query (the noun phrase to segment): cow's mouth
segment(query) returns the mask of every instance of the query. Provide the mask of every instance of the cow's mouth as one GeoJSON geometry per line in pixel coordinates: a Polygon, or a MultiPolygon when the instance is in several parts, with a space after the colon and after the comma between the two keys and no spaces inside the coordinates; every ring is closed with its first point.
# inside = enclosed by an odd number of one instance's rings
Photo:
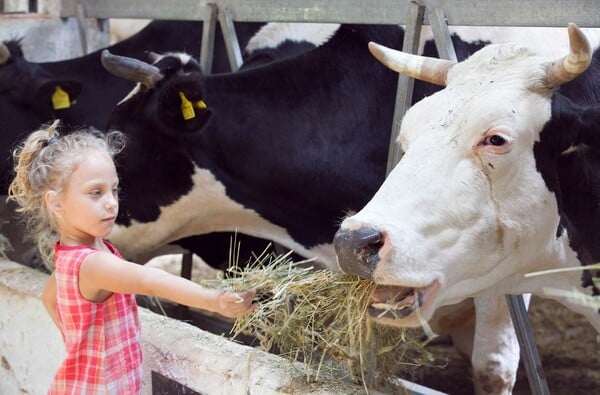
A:
{"type": "Polygon", "coordinates": [[[372,317],[379,318],[403,319],[411,315],[420,309],[423,310],[429,305],[440,285],[439,281],[435,280],[428,286],[421,288],[416,288],[382,285],[377,287],[373,293],[369,309],[369,313],[372,317]]]}

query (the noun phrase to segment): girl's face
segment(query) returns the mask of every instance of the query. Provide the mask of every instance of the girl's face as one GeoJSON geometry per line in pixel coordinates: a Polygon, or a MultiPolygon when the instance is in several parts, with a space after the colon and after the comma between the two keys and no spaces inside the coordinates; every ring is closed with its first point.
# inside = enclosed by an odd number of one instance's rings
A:
{"type": "Polygon", "coordinates": [[[98,150],[91,149],[82,153],[80,162],[71,175],[62,193],[57,197],[59,202],[54,211],[56,215],[61,237],[61,245],[78,245],[82,244],[91,246],[96,245],[109,235],[111,231],[118,212],[118,179],[114,163],[108,154],[98,150]]]}

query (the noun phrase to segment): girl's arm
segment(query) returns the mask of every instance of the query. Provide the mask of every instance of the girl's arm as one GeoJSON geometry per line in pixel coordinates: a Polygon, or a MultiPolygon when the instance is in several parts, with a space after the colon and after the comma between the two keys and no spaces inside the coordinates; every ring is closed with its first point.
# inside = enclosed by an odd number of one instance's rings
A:
{"type": "Polygon", "coordinates": [[[57,301],[55,272],[53,272],[50,276],[44,289],[42,293],[42,301],[50,317],[56,326],[59,327],[56,310],[57,301]]]}
{"type": "Polygon", "coordinates": [[[106,252],[100,252],[89,255],[82,262],[79,275],[79,283],[80,291],[85,298],[92,301],[103,301],[112,293],[126,293],[162,297],[184,305],[213,311],[225,316],[234,318],[249,313],[256,308],[258,304],[251,302],[256,291],[235,292],[223,290],[217,290],[205,288],[191,281],[156,268],[152,268],[126,261],[106,252]]]}

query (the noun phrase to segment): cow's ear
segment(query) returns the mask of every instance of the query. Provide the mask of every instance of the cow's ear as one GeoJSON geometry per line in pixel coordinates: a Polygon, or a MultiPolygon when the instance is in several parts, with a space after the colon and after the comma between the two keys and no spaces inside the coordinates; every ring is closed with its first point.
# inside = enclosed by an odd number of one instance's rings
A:
{"type": "Polygon", "coordinates": [[[39,85],[34,94],[35,103],[44,107],[50,106],[54,111],[67,109],[76,104],[76,100],[82,90],[82,86],[80,82],[72,80],[49,80],[39,85]]]}
{"type": "Polygon", "coordinates": [[[162,89],[162,93],[157,103],[158,107],[157,112],[161,122],[168,125],[168,130],[189,133],[199,132],[208,122],[211,116],[210,104],[203,99],[201,81],[187,78],[176,81],[170,81],[165,84],[162,89]]]}

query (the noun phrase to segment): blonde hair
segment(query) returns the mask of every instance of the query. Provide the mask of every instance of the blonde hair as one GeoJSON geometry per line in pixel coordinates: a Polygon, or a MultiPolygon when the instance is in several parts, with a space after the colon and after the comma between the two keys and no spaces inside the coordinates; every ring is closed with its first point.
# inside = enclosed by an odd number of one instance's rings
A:
{"type": "Polygon", "coordinates": [[[17,211],[21,214],[26,226],[27,236],[36,242],[46,265],[51,267],[51,259],[53,251],[53,245],[58,239],[58,229],[52,213],[46,205],[44,196],[47,191],[61,192],[68,181],[70,176],[82,159],[84,150],[95,149],[105,152],[112,158],[123,149],[125,139],[123,134],[119,132],[112,132],[105,134],[93,129],[81,129],[62,136],[58,131],[60,121],[57,120],[48,125],[44,125],[38,130],[33,132],[19,144],[13,152],[15,176],[9,187],[8,194],[8,199],[16,202],[18,206],[17,211]]]}

